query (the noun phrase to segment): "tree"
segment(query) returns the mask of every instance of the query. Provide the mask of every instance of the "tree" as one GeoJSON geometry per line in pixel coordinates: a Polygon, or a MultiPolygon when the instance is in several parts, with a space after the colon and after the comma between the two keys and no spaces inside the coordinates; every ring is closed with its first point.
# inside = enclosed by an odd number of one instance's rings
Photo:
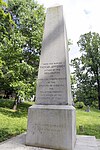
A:
{"type": "Polygon", "coordinates": [[[13,19],[18,27],[23,36],[26,38],[25,42],[26,42],[23,48],[24,50],[23,52],[24,56],[24,60],[29,64],[33,66],[37,71],[37,67],[39,63],[39,57],[41,46],[43,33],[44,19],[45,18],[44,9],[42,5],[36,4],[38,3],[32,0],[17,0],[19,1],[13,0],[8,0],[9,11],[10,11],[13,18],[13,19]]]}
{"type": "Polygon", "coordinates": [[[77,95],[80,99],[80,100],[84,98],[85,103],[90,103],[95,100],[98,99],[99,108],[100,110],[100,38],[99,34],[94,32],[95,33],[93,33],[90,32],[80,36],[80,40],[78,41],[78,45],[80,48],[80,52],[82,52],[82,56],[79,59],[77,58],[72,61],[72,64],[75,69],[74,73],[76,77],[77,83],[77,95]]]}
{"type": "Polygon", "coordinates": [[[6,96],[9,95],[9,92],[14,92],[18,97],[18,95],[22,96],[26,98],[27,96],[27,99],[33,95],[35,91],[35,82],[37,75],[38,66],[39,58],[40,51],[43,32],[44,14],[44,10],[43,6],[39,5],[34,1],[30,0],[22,0],[24,1],[18,0],[19,1],[12,0],[14,1],[10,0],[8,2],[8,7],[2,3],[1,6],[0,14],[1,18],[0,31],[0,60],[0,69],[1,67],[0,76],[0,90],[5,90],[6,96]]]}
{"type": "Polygon", "coordinates": [[[39,59],[40,51],[42,42],[43,30],[45,15],[44,11],[44,7],[43,6],[38,4],[36,1],[30,0],[17,0],[19,1],[13,0],[8,0],[8,2],[9,10],[15,23],[16,24],[18,29],[22,35],[25,39],[25,43],[22,48],[23,50],[23,59],[22,61],[26,62],[26,64],[34,68],[32,75],[33,76],[32,80],[35,84],[35,82],[37,75],[38,71],[39,59]]]}
{"type": "Polygon", "coordinates": [[[10,14],[6,12],[7,6],[7,4],[1,0],[0,1],[0,20],[1,18],[0,22],[1,20],[0,25],[0,56],[1,64],[0,69],[1,69],[0,73],[1,71],[0,82],[0,90],[3,90],[1,89],[5,90],[5,88],[7,89],[9,87],[5,79],[5,77],[7,70],[6,61],[7,63],[7,58],[5,59],[3,58],[7,56],[6,53],[6,49],[7,45],[9,42],[10,37],[12,30],[12,28],[14,24],[13,19],[12,21],[11,16],[10,14]]]}

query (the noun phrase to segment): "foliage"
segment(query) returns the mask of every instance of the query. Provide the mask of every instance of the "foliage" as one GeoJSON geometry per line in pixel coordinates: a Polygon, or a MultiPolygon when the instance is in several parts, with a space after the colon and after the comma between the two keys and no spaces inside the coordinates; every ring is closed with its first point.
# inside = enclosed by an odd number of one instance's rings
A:
{"type": "Polygon", "coordinates": [[[82,54],[83,55],[79,58],[74,58],[76,59],[72,60],[72,65],[74,68],[73,76],[74,76],[76,82],[75,85],[74,92],[74,96],[77,100],[78,101],[82,101],[86,104],[84,105],[91,105],[93,101],[97,101],[98,99],[99,108],[100,110],[100,37],[98,33],[92,33],[90,32],[80,36],[80,40],[78,42],[78,46],[80,46],[80,51],[82,54]]]}
{"type": "Polygon", "coordinates": [[[85,106],[83,102],[76,102],[75,105],[76,108],[80,109],[85,108],[85,106]]]}
{"type": "Polygon", "coordinates": [[[91,106],[94,108],[98,109],[98,101],[93,101],[91,106]]]}
{"type": "Polygon", "coordinates": [[[11,12],[12,17],[20,31],[25,38],[25,44],[23,48],[24,48],[24,58],[27,63],[30,64],[35,67],[38,65],[39,58],[38,56],[40,52],[42,39],[43,32],[44,18],[45,17],[44,13],[44,9],[42,5],[36,4],[38,3],[32,0],[17,0],[19,1],[13,0],[8,0],[8,5],[11,12]]]}
{"type": "Polygon", "coordinates": [[[39,60],[39,56],[41,47],[41,44],[43,32],[43,27],[45,15],[43,6],[32,0],[8,0],[8,5],[1,0],[0,3],[0,16],[1,20],[0,27],[0,91],[5,91],[5,94],[8,99],[9,94],[15,93],[18,97],[18,95],[27,99],[31,97],[35,92],[35,81],[37,76],[39,60]]]}

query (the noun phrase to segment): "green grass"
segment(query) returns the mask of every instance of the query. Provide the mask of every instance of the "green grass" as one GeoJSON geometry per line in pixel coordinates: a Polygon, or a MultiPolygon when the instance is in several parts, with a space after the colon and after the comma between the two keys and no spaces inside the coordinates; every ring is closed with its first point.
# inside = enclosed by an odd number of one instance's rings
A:
{"type": "Polygon", "coordinates": [[[76,110],[76,119],[77,117],[76,122],[77,130],[77,134],[81,135],[84,134],[82,135],[87,135],[96,136],[96,138],[100,139],[100,111],[96,109],[91,109],[91,111],[89,112],[83,111],[85,110],[78,110],[80,109],[76,110]]]}
{"type": "MultiPolygon", "coordinates": [[[[18,106],[18,110],[16,111],[12,110],[13,102],[9,100],[0,100],[0,142],[5,140],[9,138],[17,135],[22,133],[26,131],[27,127],[27,115],[28,109],[32,104],[33,103],[27,102],[23,103],[18,106]]],[[[95,136],[100,139],[100,111],[92,108],[90,112],[86,112],[83,110],[76,110],[76,112],[77,134],[86,135],[90,135],[95,136]]]]}
{"type": "Polygon", "coordinates": [[[16,111],[15,111],[11,109],[13,105],[13,101],[7,100],[0,100],[0,142],[5,140],[9,138],[17,135],[22,133],[26,131],[27,125],[27,117],[28,107],[31,106],[32,103],[26,102],[19,105],[21,106],[18,106],[18,110],[16,111]]]}

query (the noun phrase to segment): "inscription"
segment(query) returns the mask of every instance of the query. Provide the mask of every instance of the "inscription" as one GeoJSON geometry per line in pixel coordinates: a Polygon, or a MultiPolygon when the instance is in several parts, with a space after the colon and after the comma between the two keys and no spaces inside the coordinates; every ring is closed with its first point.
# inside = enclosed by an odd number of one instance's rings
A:
{"type": "Polygon", "coordinates": [[[65,64],[61,62],[56,62],[58,63],[44,63],[41,65],[40,66],[40,70],[41,68],[44,73],[44,75],[52,75],[57,74],[55,75],[60,74],[61,70],[65,67],[65,64]]]}
{"type": "Polygon", "coordinates": [[[37,133],[37,131],[41,133],[42,134],[46,132],[52,132],[50,133],[54,132],[52,133],[59,132],[63,132],[61,131],[65,129],[63,124],[59,125],[45,124],[39,124],[35,123],[33,126],[33,134],[35,130],[37,133]]]}
{"type": "Polygon", "coordinates": [[[37,96],[37,99],[42,100],[56,100],[60,101],[64,96],[64,101],[65,100],[65,96],[64,95],[66,94],[66,90],[65,92],[66,86],[66,79],[64,71],[66,70],[65,67],[65,63],[63,62],[57,62],[53,63],[42,63],[40,66],[40,73],[42,74],[38,80],[38,92],[39,92],[37,96]]]}

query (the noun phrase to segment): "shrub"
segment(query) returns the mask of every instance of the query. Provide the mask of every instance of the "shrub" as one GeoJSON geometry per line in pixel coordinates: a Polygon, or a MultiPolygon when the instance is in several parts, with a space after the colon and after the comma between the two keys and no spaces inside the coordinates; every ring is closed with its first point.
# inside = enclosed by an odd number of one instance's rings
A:
{"type": "Polygon", "coordinates": [[[93,101],[92,104],[93,109],[94,108],[98,108],[98,101],[93,101]]]}
{"type": "Polygon", "coordinates": [[[82,102],[76,102],[75,105],[76,108],[80,109],[85,108],[85,104],[82,102]]]}

